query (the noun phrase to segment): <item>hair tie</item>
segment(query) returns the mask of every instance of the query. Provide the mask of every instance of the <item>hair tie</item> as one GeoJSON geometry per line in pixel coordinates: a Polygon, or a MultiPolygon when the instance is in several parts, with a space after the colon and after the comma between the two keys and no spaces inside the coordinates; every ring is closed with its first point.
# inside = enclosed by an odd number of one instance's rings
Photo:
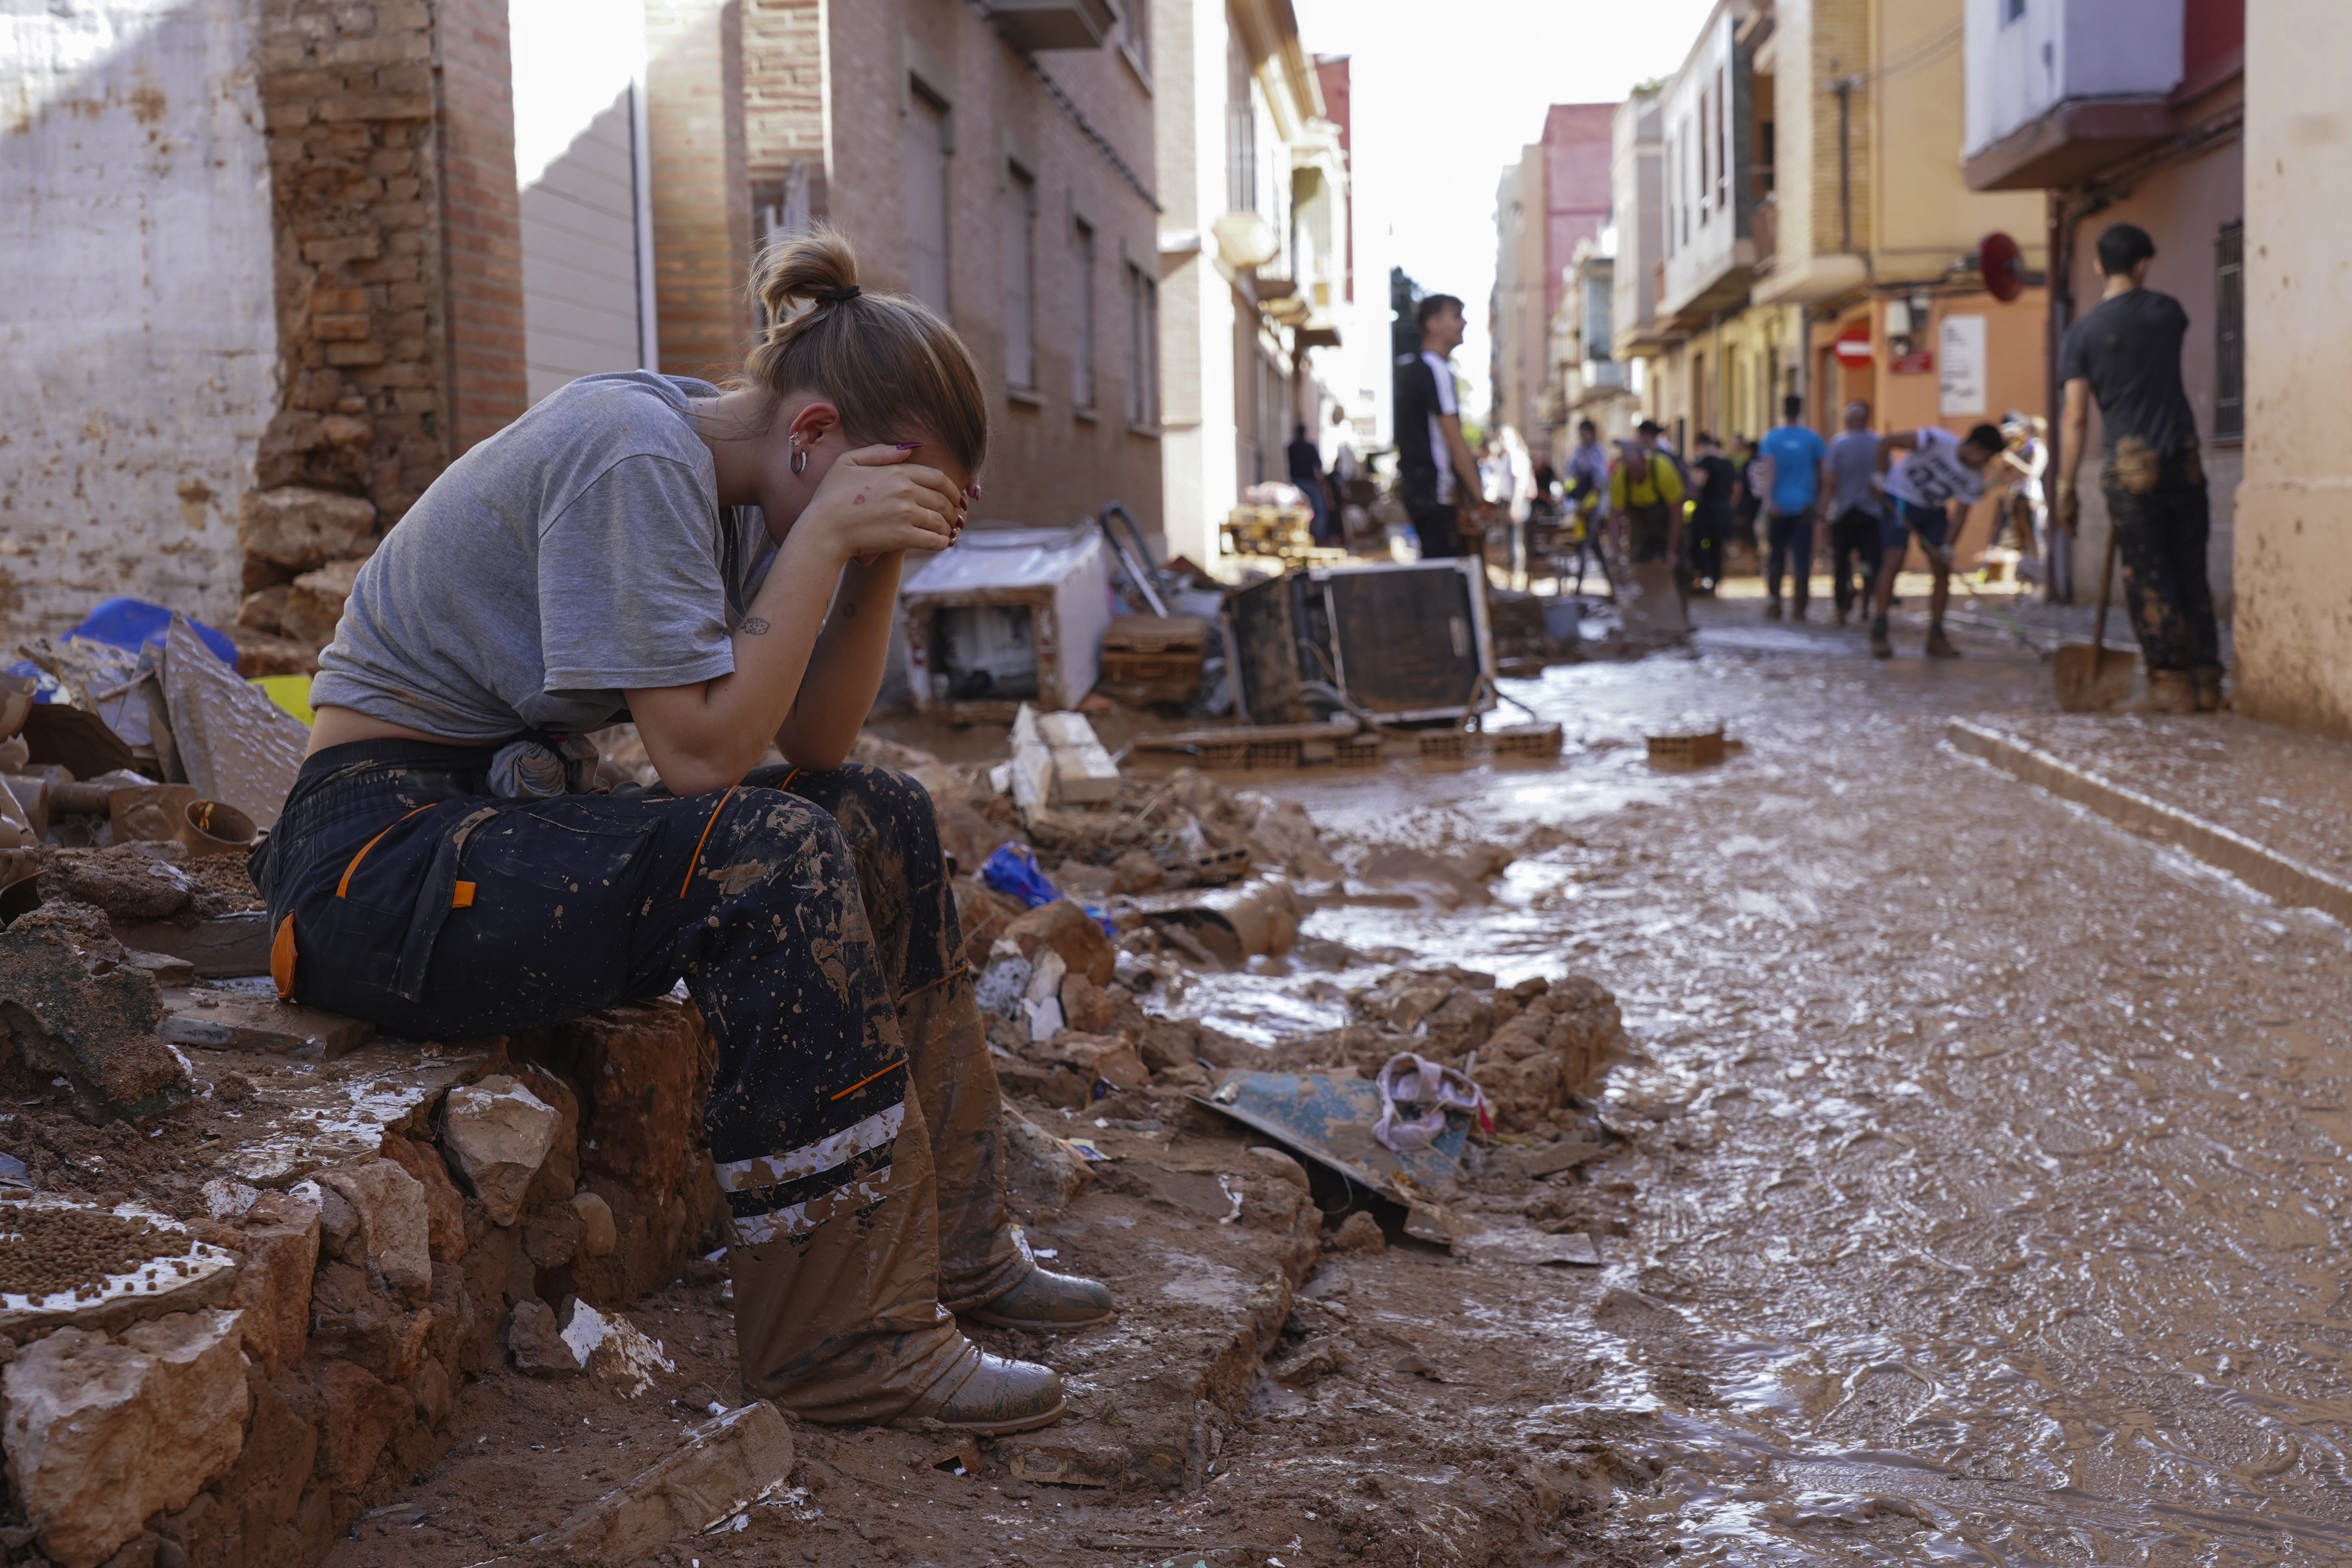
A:
{"type": "Polygon", "coordinates": [[[860,297],[861,289],[857,285],[852,284],[845,288],[818,296],[820,302],[830,305],[845,304],[860,297]]]}

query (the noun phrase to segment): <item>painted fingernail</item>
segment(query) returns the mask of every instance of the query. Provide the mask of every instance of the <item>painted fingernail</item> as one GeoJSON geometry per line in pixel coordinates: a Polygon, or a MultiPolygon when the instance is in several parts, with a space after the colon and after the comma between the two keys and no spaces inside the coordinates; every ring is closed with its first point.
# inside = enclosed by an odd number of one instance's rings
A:
{"type": "Polygon", "coordinates": [[[919,442],[898,443],[895,449],[902,451],[908,451],[919,449],[923,444],[919,442]]]}

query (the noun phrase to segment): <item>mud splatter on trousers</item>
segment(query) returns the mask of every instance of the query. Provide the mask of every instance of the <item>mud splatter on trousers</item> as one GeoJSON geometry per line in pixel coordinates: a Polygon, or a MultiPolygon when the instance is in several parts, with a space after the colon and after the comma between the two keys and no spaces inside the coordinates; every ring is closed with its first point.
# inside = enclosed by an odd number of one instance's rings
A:
{"type": "Polygon", "coordinates": [[[2210,527],[2207,484],[2197,450],[2158,459],[2138,440],[2126,438],[2102,474],[2102,487],[2122,564],[2124,595],[2149,670],[2187,671],[2220,664],[2218,633],[2206,562],[2210,527]]]}
{"type": "Polygon", "coordinates": [[[278,939],[280,991],[410,1038],[452,1038],[529,1029],[687,984],[719,1047],[705,1126],[730,1213],[740,1348],[747,1382],[807,1417],[839,1421],[887,1420],[977,1356],[950,1313],[1001,1296],[1034,1267],[1003,1204],[997,1096],[927,792],[908,777],[857,763],[826,773],[765,768],[732,790],[681,799],[660,790],[511,801],[486,794],[487,749],[369,741],[330,749],[308,760],[255,869],[278,939]]]}

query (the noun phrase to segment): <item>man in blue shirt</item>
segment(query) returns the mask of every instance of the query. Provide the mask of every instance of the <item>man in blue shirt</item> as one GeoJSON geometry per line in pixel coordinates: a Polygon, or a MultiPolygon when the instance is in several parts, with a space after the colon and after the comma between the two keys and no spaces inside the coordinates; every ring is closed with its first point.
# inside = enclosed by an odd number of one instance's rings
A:
{"type": "Polygon", "coordinates": [[[1800,423],[1803,399],[1793,393],[1783,399],[1784,423],[1765,435],[1759,446],[1768,522],[1767,583],[1769,597],[1767,619],[1781,619],[1781,585],[1784,564],[1794,565],[1793,619],[1803,621],[1808,608],[1815,512],[1828,487],[1827,447],[1816,433],[1800,423]]]}

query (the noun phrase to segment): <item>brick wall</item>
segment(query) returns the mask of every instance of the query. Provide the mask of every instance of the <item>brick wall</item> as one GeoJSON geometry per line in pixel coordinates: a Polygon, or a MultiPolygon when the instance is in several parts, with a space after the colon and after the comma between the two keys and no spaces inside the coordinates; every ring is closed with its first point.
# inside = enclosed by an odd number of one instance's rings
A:
{"type": "Polygon", "coordinates": [[[747,171],[756,202],[782,204],[784,185],[796,168],[806,172],[812,216],[826,216],[824,16],[823,0],[747,0],[743,18],[743,93],[747,171]]]}
{"type": "Polygon", "coordinates": [[[506,0],[439,0],[440,162],[445,200],[442,232],[447,340],[447,396],[454,449],[460,453],[510,422],[527,406],[520,207],[516,178],[512,85],[506,0]]]}
{"type": "Polygon", "coordinates": [[[660,366],[670,374],[726,375],[740,368],[754,321],[744,292],[751,261],[751,193],[746,165],[743,16],[740,0],[647,0],[648,103],[660,366]]]}
{"type": "Polygon", "coordinates": [[[282,398],[261,442],[256,478],[259,489],[296,484],[368,496],[386,522],[396,520],[448,460],[448,423],[443,402],[445,346],[438,258],[440,174],[435,157],[436,104],[432,12],[424,0],[388,0],[372,8],[312,0],[266,0],[257,52],[272,177],[282,398]]]}

